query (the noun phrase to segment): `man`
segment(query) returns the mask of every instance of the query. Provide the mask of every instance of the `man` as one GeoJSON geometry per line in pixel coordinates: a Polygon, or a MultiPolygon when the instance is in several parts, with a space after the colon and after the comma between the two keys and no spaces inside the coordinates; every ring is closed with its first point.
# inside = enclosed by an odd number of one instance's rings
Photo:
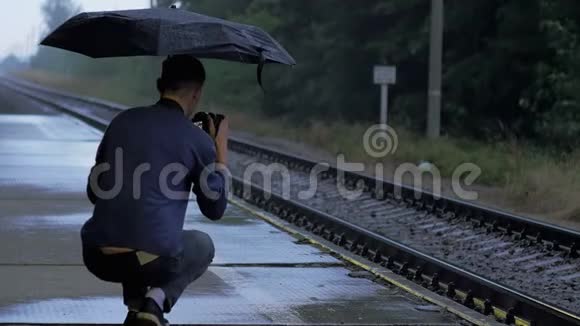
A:
{"type": "Polygon", "coordinates": [[[206,271],[214,256],[214,247],[211,239],[207,234],[197,231],[183,231],[184,219],[191,189],[195,193],[201,213],[215,221],[222,217],[227,205],[225,175],[227,157],[228,121],[224,120],[210,135],[190,122],[201,96],[206,73],[200,61],[190,56],[170,56],[163,64],[162,75],[157,84],[162,99],[153,106],[127,110],[115,117],[105,133],[96,154],[96,163],[91,172],[87,189],[88,197],[95,206],[93,215],[82,228],[84,262],[89,271],[102,280],[122,284],[124,301],[129,310],[124,325],[161,326],[165,324],[163,313],[169,312],[187,286],[206,271]]]}

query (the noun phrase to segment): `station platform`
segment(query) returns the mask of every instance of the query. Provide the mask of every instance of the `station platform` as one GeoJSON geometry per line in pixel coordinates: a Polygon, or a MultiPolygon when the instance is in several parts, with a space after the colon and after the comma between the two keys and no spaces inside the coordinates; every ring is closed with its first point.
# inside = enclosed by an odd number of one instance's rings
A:
{"type": "MultiPolygon", "coordinates": [[[[84,268],[81,258],[80,227],[92,214],[92,207],[85,195],[86,181],[101,134],[98,130],[6,89],[0,87],[0,324],[120,324],[127,313],[122,303],[120,286],[99,281],[84,268]]],[[[202,230],[214,238],[216,257],[208,272],[190,287],[167,318],[174,324],[367,324],[394,325],[457,325],[462,323],[453,316],[397,288],[379,284],[364,278],[352,277],[352,267],[315,247],[303,244],[295,238],[232,204],[221,222],[212,222],[202,217],[193,198],[187,214],[186,228],[202,230]]]]}

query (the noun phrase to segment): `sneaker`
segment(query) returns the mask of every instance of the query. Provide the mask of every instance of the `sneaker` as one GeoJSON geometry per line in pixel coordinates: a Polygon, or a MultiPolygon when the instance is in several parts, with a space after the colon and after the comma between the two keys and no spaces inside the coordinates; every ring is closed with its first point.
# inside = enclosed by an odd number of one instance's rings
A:
{"type": "Polygon", "coordinates": [[[124,322],[123,321],[123,326],[137,326],[137,311],[134,311],[130,310],[127,314],[127,315],[124,322]]]}
{"type": "Polygon", "coordinates": [[[162,309],[159,307],[155,301],[149,298],[145,298],[143,305],[140,311],[136,314],[137,324],[140,326],[168,326],[168,322],[164,318],[162,309]]]}

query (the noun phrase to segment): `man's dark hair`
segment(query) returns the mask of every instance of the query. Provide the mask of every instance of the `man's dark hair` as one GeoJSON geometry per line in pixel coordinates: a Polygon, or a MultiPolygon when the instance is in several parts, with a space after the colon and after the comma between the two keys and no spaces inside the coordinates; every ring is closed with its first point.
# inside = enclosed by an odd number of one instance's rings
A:
{"type": "Polygon", "coordinates": [[[175,91],[187,86],[192,83],[196,83],[203,85],[206,79],[206,73],[203,64],[196,58],[190,55],[173,55],[175,56],[170,56],[163,62],[161,79],[160,77],[157,81],[157,88],[161,94],[162,93],[168,90],[175,91]]]}

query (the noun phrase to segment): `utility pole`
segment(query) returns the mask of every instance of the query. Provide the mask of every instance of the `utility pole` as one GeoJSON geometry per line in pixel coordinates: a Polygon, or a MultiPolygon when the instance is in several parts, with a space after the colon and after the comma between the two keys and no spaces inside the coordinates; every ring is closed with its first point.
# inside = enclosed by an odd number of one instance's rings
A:
{"type": "Polygon", "coordinates": [[[427,128],[427,137],[433,139],[440,137],[441,123],[441,102],[442,94],[441,90],[442,84],[442,68],[443,46],[444,22],[444,0],[431,0],[431,19],[430,42],[429,78],[428,103],[427,128]]]}
{"type": "Polygon", "coordinates": [[[153,8],[157,7],[157,5],[156,0],[150,0],[150,7],[153,8]]]}

